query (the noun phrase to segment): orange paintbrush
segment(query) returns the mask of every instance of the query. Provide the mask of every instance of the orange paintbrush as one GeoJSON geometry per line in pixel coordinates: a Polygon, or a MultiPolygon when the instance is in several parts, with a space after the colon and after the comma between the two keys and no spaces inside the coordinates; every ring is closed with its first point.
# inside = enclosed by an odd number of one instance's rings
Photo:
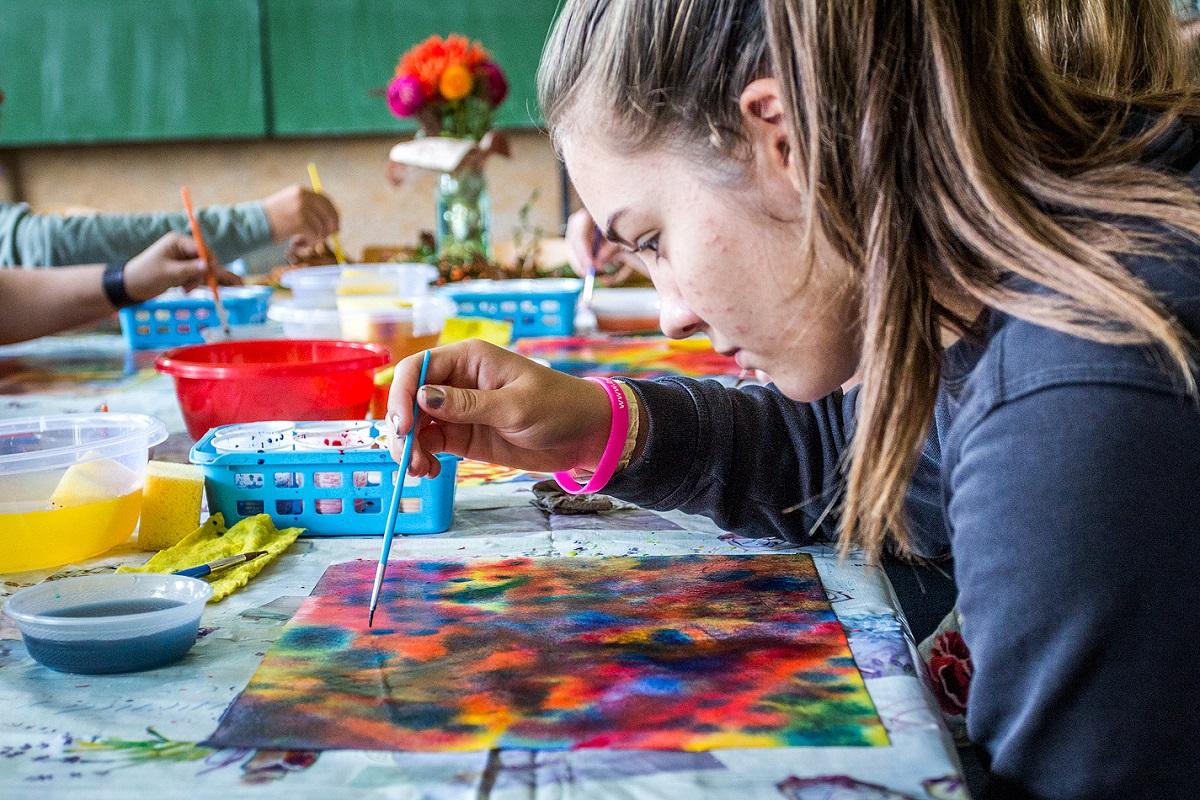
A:
{"type": "Polygon", "coordinates": [[[231,329],[227,313],[220,298],[214,260],[209,252],[203,237],[203,233],[194,209],[189,190],[186,186],[181,186],[181,195],[197,251],[198,257],[204,261],[207,267],[206,272],[208,285],[213,295],[216,312],[222,331],[228,339],[231,335],[231,329]]]}

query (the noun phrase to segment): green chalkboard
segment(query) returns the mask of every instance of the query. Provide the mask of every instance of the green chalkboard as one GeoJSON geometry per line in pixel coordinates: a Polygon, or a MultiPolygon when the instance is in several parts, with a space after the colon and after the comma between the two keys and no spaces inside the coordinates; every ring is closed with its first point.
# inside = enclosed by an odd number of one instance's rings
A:
{"type": "Polygon", "coordinates": [[[313,135],[411,130],[413,126],[392,117],[383,98],[372,93],[388,84],[401,52],[432,34],[460,33],[481,41],[509,76],[511,93],[498,113],[497,124],[504,127],[532,127],[540,122],[535,99],[535,75],[543,43],[557,8],[558,0],[264,0],[271,106],[271,129],[278,135],[313,135]]]}
{"type": "Polygon", "coordinates": [[[261,136],[266,133],[259,0],[0,0],[0,87],[7,97],[0,111],[0,145],[261,136]]]}

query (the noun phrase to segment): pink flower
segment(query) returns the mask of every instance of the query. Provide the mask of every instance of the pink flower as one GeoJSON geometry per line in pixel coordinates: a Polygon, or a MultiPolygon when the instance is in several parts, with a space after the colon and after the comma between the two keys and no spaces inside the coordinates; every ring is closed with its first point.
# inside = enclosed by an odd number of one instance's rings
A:
{"type": "Polygon", "coordinates": [[[497,106],[506,98],[508,91],[508,84],[503,72],[497,65],[491,62],[484,62],[476,67],[476,74],[481,85],[483,95],[493,107],[497,106]]]}
{"type": "Polygon", "coordinates": [[[425,103],[425,97],[420,81],[416,76],[408,75],[403,75],[392,80],[387,89],[387,98],[389,106],[393,114],[398,117],[411,117],[417,114],[425,103]]]}

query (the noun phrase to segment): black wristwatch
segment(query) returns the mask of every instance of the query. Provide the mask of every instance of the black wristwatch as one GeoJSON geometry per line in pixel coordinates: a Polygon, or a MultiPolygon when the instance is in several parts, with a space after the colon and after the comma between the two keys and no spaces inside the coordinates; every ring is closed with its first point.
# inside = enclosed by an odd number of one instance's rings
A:
{"type": "Polygon", "coordinates": [[[124,270],[126,265],[125,261],[117,261],[108,263],[102,275],[102,284],[105,295],[111,304],[118,309],[136,305],[140,302],[131,297],[126,291],[124,270]]]}

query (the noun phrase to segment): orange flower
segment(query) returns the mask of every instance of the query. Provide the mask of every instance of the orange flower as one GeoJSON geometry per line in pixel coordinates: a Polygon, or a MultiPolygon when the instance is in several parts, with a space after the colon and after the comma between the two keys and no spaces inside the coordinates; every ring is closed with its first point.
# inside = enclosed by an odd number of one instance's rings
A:
{"type": "Polygon", "coordinates": [[[462,98],[468,95],[472,89],[473,81],[470,71],[460,63],[452,63],[443,71],[439,81],[438,88],[442,96],[447,100],[454,101],[462,98]]]}
{"type": "MultiPolygon", "coordinates": [[[[451,96],[442,93],[444,98],[450,100],[458,99],[470,91],[471,73],[477,66],[489,60],[490,56],[479,43],[471,41],[464,36],[453,34],[443,40],[440,36],[434,35],[410,49],[401,59],[396,70],[396,77],[411,75],[419,80],[423,91],[427,97],[434,97],[439,91],[447,71],[456,66],[465,69],[467,89],[462,93],[451,96]]],[[[462,76],[455,76],[448,82],[451,87],[462,87],[462,76]]]]}
{"type": "Polygon", "coordinates": [[[488,54],[477,41],[473,43],[464,36],[455,34],[451,34],[445,41],[445,50],[448,61],[461,63],[470,71],[485,61],[489,60],[488,54]]]}

